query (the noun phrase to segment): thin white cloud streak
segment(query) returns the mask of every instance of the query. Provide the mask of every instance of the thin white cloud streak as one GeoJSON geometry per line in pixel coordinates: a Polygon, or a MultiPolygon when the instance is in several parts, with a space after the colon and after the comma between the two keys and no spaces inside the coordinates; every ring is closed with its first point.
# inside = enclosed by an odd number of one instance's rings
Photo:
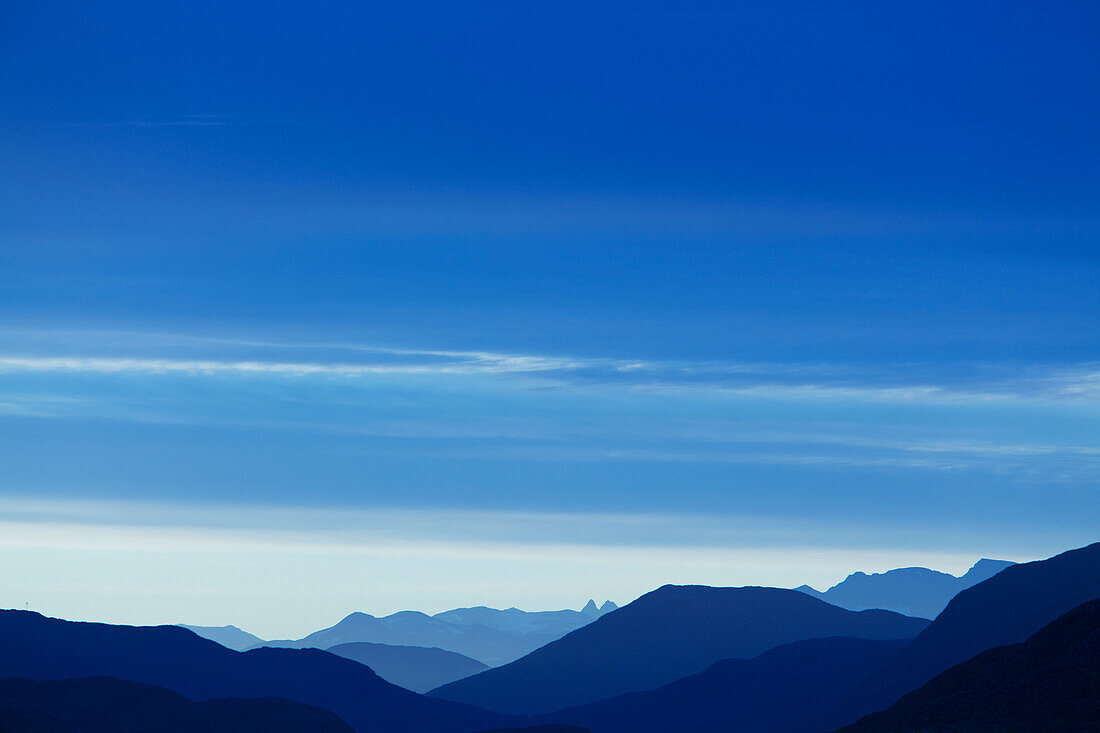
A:
{"type": "Polygon", "coordinates": [[[550,365],[532,360],[436,365],[416,365],[294,363],[245,360],[241,361],[127,358],[67,357],[0,357],[0,371],[67,372],[162,374],[167,373],[202,374],[268,375],[292,377],[321,376],[353,377],[375,374],[493,374],[556,370],[570,367],[558,364],[550,365]]]}
{"type": "MultiPolygon", "coordinates": [[[[447,425],[411,421],[369,427],[311,422],[245,419],[234,421],[111,412],[110,419],[154,425],[187,426],[280,431],[293,430],[347,437],[464,440],[537,441],[539,445],[448,448],[439,446],[423,449],[407,447],[398,452],[434,457],[583,462],[635,462],[787,466],[842,466],[858,468],[895,468],[940,471],[992,471],[998,474],[1028,474],[1034,480],[1054,481],[1093,480],[1100,476],[1100,467],[1091,458],[1100,457],[1100,448],[1091,446],[1008,444],[968,441],[940,441],[918,442],[872,440],[857,436],[823,436],[812,434],[790,434],[783,436],[749,435],[699,438],[702,444],[725,446],[726,451],[697,447],[693,450],[608,444],[601,447],[560,444],[565,441],[607,437],[606,432],[581,432],[559,425],[549,436],[546,430],[513,423],[507,426],[447,425]],[[1063,459],[1057,464],[1038,467],[1028,463],[1006,463],[1003,459],[1024,459],[1036,457],[1063,459]],[[812,452],[819,448],[895,451],[895,455],[812,452]],[[775,445],[773,452],[745,451],[746,446],[775,445]],[[906,456],[913,453],[927,457],[906,456]]],[[[73,411],[34,409],[21,404],[0,402],[0,416],[44,418],[74,417],[73,411]]],[[[668,440],[685,441],[700,436],[673,430],[665,434],[668,440]]],[[[356,449],[365,453],[393,453],[393,448],[377,451],[364,447],[356,449]]],[[[629,436],[623,433],[612,436],[617,441],[629,436]]]]}
{"type": "Polygon", "coordinates": [[[173,533],[182,548],[199,535],[207,546],[244,541],[268,548],[294,546],[322,551],[345,546],[435,548],[457,545],[467,548],[531,547],[676,548],[846,547],[853,544],[911,550],[930,545],[953,551],[991,540],[975,527],[967,537],[958,537],[948,525],[929,533],[928,528],[844,520],[719,514],[691,514],[604,512],[500,511],[447,508],[331,507],[63,498],[47,499],[11,493],[0,497],[0,516],[14,524],[149,529],[173,533]]]}
{"type": "MultiPolygon", "coordinates": [[[[108,500],[52,499],[12,493],[0,497],[0,517],[18,523],[121,527],[174,528],[185,534],[191,530],[234,536],[242,532],[273,546],[298,544],[323,546],[370,543],[421,545],[456,543],[464,545],[545,545],[643,547],[743,547],[814,545],[838,545],[837,536],[899,547],[922,545],[928,536],[926,528],[914,526],[912,534],[895,526],[884,530],[879,524],[790,517],[604,512],[496,511],[433,507],[427,508],[230,504],[108,500]]],[[[944,528],[943,547],[958,547],[962,542],[948,539],[950,528],[944,528]]]]}
{"type": "Polygon", "coordinates": [[[682,439],[695,439],[705,442],[719,444],[750,444],[819,445],[849,448],[868,448],[912,453],[957,454],[996,458],[1003,457],[1054,456],[1058,455],[1091,457],[1100,455],[1100,445],[1009,443],[997,443],[988,441],[943,439],[939,440],[890,440],[857,435],[785,432],[781,433],[743,433],[723,434],[719,432],[681,431],[677,435],[682,439]]]}
{"type": "Polygon", "coordinates": [[[913,385],[855,386],[845,383],[859,380],[855,369],[836,385],[813,381],[815,365],[777,365],[739,364],[687,366],[673,362],[649,362],[567,358],[471,352],[361,348],[365,352],[452,359],[441,363],[288,362],[259,360],[0,355],[0,373],[78,373],[154,375],[158,374],[260,376],[297,378],[324,377],[354,378],[385,375],[494,376],[525,376],[539,380],[542,386],[618,388],[656,392],[705,391],[769,399],[852,399],[894,403],[967,403],[1012,400],[1031,400],[1094,403],[1100,401],[1100,373],[1088,368],[1016,380],[976,390],[962,386],[917,384],[913,385]],[[737,375],[745,384],[732,384],[722,380],[720,375],[737,375]],[[799,382],[795,377],[801,374],[811,379],[799,382]]]}
{"type": "Polygon", "coordinates": [[[795,543],[813,538],[819,542],[835,535],[833,525],[778,518],[630,513],[502,511],[429,508],[378,508],[290,506],[37,498],[28,495],[0,495],[0,514],[8,519],[29,522],[191,529],[200,528],[205,532],[254,532],[256,539],[278,545],[293,542],[319,543],[322,548],[334,543],[371,542],[430,544],[455,541],[490,545],[498,543],[658,546],[681,545],[744,546],[767,542],[795,543]]]}

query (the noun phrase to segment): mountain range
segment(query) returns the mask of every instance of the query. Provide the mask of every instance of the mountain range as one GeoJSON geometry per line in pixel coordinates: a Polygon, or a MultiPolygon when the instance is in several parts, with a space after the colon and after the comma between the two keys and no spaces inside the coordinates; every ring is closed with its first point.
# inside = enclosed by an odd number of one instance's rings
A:
{"type": "Polygon", "coordinates": [[[833,606],[793,590],[760,587],[728,588],[668,585],[644,595],[633,602],[509,664],[445,685],[429,693],[433,696],[510,714],[543,714],[634,691],[651,689],[700,671],[722,659],[753,657],[778,645],[811,638],[840,635],[876,639],[895,639],[916,636],[929,622],[882,610],[853,612],[833,606]]]}
{"type": "Polygon", "coordinates": [[[136,627],[62,621],[28,611],[0,611],[0,678],[22,677],[37,680],[59,680],[98,676],[107,676],[163,687],[196,702],[220,698],[279,698],[332,711],[359,733],[466,733],[521,724],[525,721],[434,698],[425,697],[386,682],[363,664],[319,650],[263,648],[239,653],[176,626],[136,627]]]}
{"type": "Polygon", "coordinates": [[[866,716],[857,723],[842,729],[842,733],[890,733],[909,730],[930,733],[1067,733],[1100,730],[1100,598],[1077,607],[1036,632],[1026,642],[992,648],[938,675],[919,689],[906,695],[886,710],[866,716]]]}
{"type": "MultiPolygon", "coordinates": [[[[974,587],[951,602],[946,610],[913,640],[886,641],[845,638],[820,638],[776,647],[752,659],[731,659],[718,662],[704,671],[655,689],[616,697],[540,716],[541,720],[585,725],[596,733],[655,733],[672,730],[690,730],[701,733],[735,730],[741,733],[822,733],[885,706],[940,672],[993,646],[1019,641],[1082,601],[1100,596],[1100,545],[1093,545],[1042,561],[1011,567],[974,587]]],[[[902,727],[881,730],[910,730],[902,727]]]]}
{"type": "MultiPolygon", "coordinates": [[[[962,733],[1100,730],[1100,547],[1100,542],[1041,561],[1009,566],[957,594],[931,622],[885,610],[850,611],[793,589],[664,586],[606,614],[589,604],[599,617],[513,662],[495,668],[441,649],[354,642],[328,650],[263,647],[239,653],[178,626],[134,627],[62,621],[27,611],[0,611],[0,732],[99,733],[109,731],[298,731],[381,733],[461,733],[517,731],[532,733],[666,733],[670,731],[761,733],[962,733]],[[385,681],[371,666],[415,689],[425,689],[443,676],[476,673],[435,687],[427,697],[385,681]]],[[[440,623],[513,633],[539,633],[562,621],[549,611],[550,616],[477,608],[448,611],[440,623]]],[[[246,639],[236,627],[204,628],[232,643],[246,639]]],[[[997,569],[989,563],[977,563],[971,578],[997,569]]]]}
{"type": "MultiPolygon", "coordinates": [[[[657,688],[611,698],[538,716],[541,721],[580,724],[597,733],[654,733],[671,730],[806,733],[821,733],[886,705],[936,674],[993,646],[1020,640],[1084,600],[1100,597],[1100,545],[1094,545],[1041,561],[1007,568],[956,598],[938,618],[912,640],[865,640],[849,638],[819,638],[776,647],[752,659],[725,659],[698,673],[657,688]]],[[[508,668],[501,668],[443,688],[463,687],[508,668]]],[[[615,619],[611,616],[589,628],[590,632],[615,619]]]]}
{"type": "Polygon", "coordinates": [[[1044,560],[1014,565],[985,581],[959,593],[939,616],[907,646],[881,666],[873,670],[866,680],[821,711],[809,712],[799,731],[828,731],[854,722],[866,714],[885,709],[904,695],[922,686],[938,674],[991,648],[1022,642],[1058,617],[1087,602],[1100,597],[1100,542],[1044,560]]]}
{"type": "Polygon", "coordinates": [[[795,589],[835,605],[852,610],[877,608],[895,611],[907,615],[932,619],[936,617],[959,592],[986,580],[1014,563],[1001,560],[981,559],[961,577],[921,567],[902,568],[874,574],[859,572],[851,573],[845,580],[821,593],[806,584],[795,589]]]}
{"type": "Polygon", "coordinates": [[[430,616],[419,611],[402,611],[382,618],[360,612],[352,613],[333,626],[310,634],[302,639],[266,641],[255,646],[328,649],[335,646],[355,642],[367,642],[403,646],[432,647],[461,654],[490,666],[496,666],[510,662],[595,620],[617,608],[610,600],[599,606],[590,599],[582,610],[528,612],[513,608],[503,610],[481,607],[453,609],[430,616]]]}

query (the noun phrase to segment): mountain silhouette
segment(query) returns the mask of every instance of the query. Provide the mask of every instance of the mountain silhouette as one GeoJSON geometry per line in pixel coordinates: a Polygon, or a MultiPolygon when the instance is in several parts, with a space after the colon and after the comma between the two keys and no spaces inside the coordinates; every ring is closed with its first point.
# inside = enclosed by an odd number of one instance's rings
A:
{"type": "Polygon", "coordinates": [[[216,698],[281,698],[330,710],[359,732],[384,733],[465,733],[524,722],[475,708],[419,695],[386,682],[363,664],[322,651],[262,648],[238,653],[177,626],[137,627],[63,621],[27,611],[0,611],[0,678],[11,677],[50,680],[105,676],[162,686],[196,702],[216,698]]]}
{"type": "Polygon", "coordinates": [[[599,606],[591,598],[580,611],[569,610],[528,612],[515,608],[500,610],[482,606],[456,609],[435,614],[432,618],[458,625],[469,625],[476,624],[501,631],[519,634],[533,633],[562,635],[582,626],[617,608],[616,604],[608,600],[599,606]]]}
{"type": "Polygon", "coordinates": [[[701,671],[717,661],[730,658],[750,658],[781,644],[817,637],[842,636],[882,639],[914,637],[929,621],[880,610],[855,612],[842,609],[793,590],[760,587],[728,588],[666,585],[514,662],[435,689],[430,695],[512,714],[542,714],[634,691],[650,689],[701,671]]]}
{"type": "Polygon", "coordinates": [[[299,640],[263,641],[262,646],[327,649],[345,643],[368,642],[402,646],[434,647],[464,655],[491,666],[508,663],[593,621],[617,607],[608,600],[599,608],[591,599],[583,610],[528,612],[513,608],[503,610],[481,607],[454,609],[431,616],[417,611],[402,611],[382,618],[359,612],[352,613],[333,626],[313,633],[299,640]]]}
{"type": "Polygon", "coordinates": [[[567,722],[586,726],[594,733],[662,733],[681,730],[696,733],[766,733],[780,724],[796,722],[806,708],[823,706],[837,694],[862,681],[871,669],[898,652],[909,640],[874,640],[843,637],[832,637],[795,642],[774,648],[750,660],[734,659],[720,661],[698,674],[677,680],[654,690],[636,692],[543,716],[545,720],[567,722]]]}
{"type": "Polygon", "coordinates": [[[487,670],[488,666],[478,661],[453,652],[435,648],[378,644],[367,642],[353,642],[332,647],[328,651],[339,656],[354,660],[371,668],[374,672],[387,681],[410,690],[423,693],[442,685],[487,670]]]}
{"type": "Polygon", "coordinates": [[[0,680],[0,731],[7,733],[141,733],[152,731],[159,733],[298,733],[305,731],[320,733],[352,733],[352,728],[330,711],[281,699],[217,699],[195,702],[165,688],[107,677],[91,677],[77,679],[44,681],[15,678],[0,680]]]}
{"type": "Polygon", "coordinates": [[[183,624],[177,624],[183,628],[190,630],[202,637],[216,642],[230,649],[241,651],[265,644],[264,640],[237,627],[230,625],[218,627],[198,626],[183,624]]]}
{"type": "Polygon", "coordinates": [[[891,610],[908,615],[932,619],[936,617],[956,594],[991,577],[1014,563],[1001,560],[981,559],[962,576],[957,577],[949,574],[920,567],[902,568],[879,574],[852,573],[845,580],[823,592],[804,585],[795,589],[835,605],[852,610],[862,610],[876,608],[891,610]]]}
{"type": "Polygon", "coordinates": [[[842,733],[892,733],[896,731],[920,731],[930,733],[982,733],[1079,732],[1100,730],[1100,600],[1091,601],[1056,619],[1022,643],[990,649],[969,660],[946,670],[884,711],[868,715],[855,724],[842,729],[842,733]]]}
{"type": "Polygon", "coordinates": [[[820,713],[810,713],[799,731],[829,731],[854,722],[866,714],[884,709],[898,700],[901,696],[922,686],[938,674],[990,648],[1023,642],[1047,624],[1080,605],[1100,597],[1100,542],[1044,560],[1014,565],[985,581],[959,593],[936,619],[908,645],[850,693],[840,696],[835,704],[820,713]]]}

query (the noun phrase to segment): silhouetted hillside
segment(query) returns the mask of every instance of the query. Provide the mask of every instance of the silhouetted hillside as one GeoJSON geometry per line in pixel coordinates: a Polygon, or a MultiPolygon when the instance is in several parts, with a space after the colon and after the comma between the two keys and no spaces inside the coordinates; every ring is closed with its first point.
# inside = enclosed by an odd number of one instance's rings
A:
{"type": "Polygon", "coordinates": [[[302,733],[351,733],[353,729],[329,711],[281,699],[219,699],[195,702],[164,688],[107,677],[92,677],[57,681],[18,679],[0,679],[0,731],[7,733],[186,733],[302,733]]]}
{"type": "Polygon", "coordinates": [[[1100,730],[1100,600],[1093,600],[1073,610],[1041,629],[1024,643],[993,648],[936,676],[921,688],[904,696],[887,710],[867,716],[854,725],[844,728],[842,733],[900,733],[913,730],[925,733],[984,733],[1079,732],[1100,730]]]}
{"type": "Polygon", "coordinates": [[[0,611],[0,678],[64,679],[95,676],[110,676],[164,687],[193,700],[230,697],[249,698],[283,698],[333,711],[359,732],[392,733],[463,733],[517,723],[513,720],[471,707],[424,697],[390,684],[363,665],[320,650],[260,649],[238,653],[176,626],[138,627],[68,622],[25,611],[0,611]]]}
{"type": "Polygon", "coordinates": [[[366,642],[403,646],[435,647],[461,654],[493,666],[510,662],[598,618],[617,607],[609,601],[599,608],[591,599],[582,610],[527,612],[514,608],[503,610],[480,607],[454,609],[431,616],[417,611],[404,611],[380,618],[361,612],[352,613],[333,626],[313,633],[302,639],[262,642],[264,646],[299,648],[311,647],[325,649],[345,643],[366,642]]]}
{"type": "Polygon", "coordinates": [[[796,591],[772,588],[714,588],[702,586],[665,586],[510,664],[438,688],[430,694],[510,713],[541,714],[638,690],[651,689],[702,670],[721,659],[753,657],[775,646],[809,638],[840,636],[883,639],[913,637],[929,623],[886,611],[853,612],[833,606],[796,591]]]}
{"type": "Polygon", "coordinates": [[[567,722],[587,726],[595,733],[665,733],[669,731],[691,731],[695,733],[763,733],[800,719],[807,707],[819,707],[864,679],[869,671],[901,649],[910,640],[879,640],[833,637],[800,641],[778,647],[750,660],[732,659],[719,662],[700,673],[676,681],[655,690],[632,693],[543,716],[547,720],[567,722]]]}
{"type": "Polygon", "coordinates": [[[905,694],[922,686],[938,674],[991,648],[1021,642],[1055,619],[1082,604],[1100,597],[1100,542],[1044,560],[1010,566],[993,577],[958,594],[941,614],[912,642],[850,694],[843,696],[826,713],[810,715],[807,722],[800,730],[816,731],[831,730],[851,723],[868,713],[884,709],[905,694]]]}
{"type": "Polygon", "coordinates": [[[257,646],[261,646],[265,643],[262,639],[231,625],[216,627],[196,626],[184,624],[177,624],[183,628],[190,630],[202,637],[216,642],[230,649],[238,651],[243,651],[257,646]]]}
{"type": "Polygon", "coordinates": [[[878,574],[853,573],[843,581],[824,592],[820,592],[808,586],[801,586],[795,589],[851,611],[877,608],[891,610],[907,615],[933,619],[940,613],[957,593],[991,577],[1013,563],[1001,560],[981,559],[965,574],[959,577],[921,567],[901,568],[878,574]]]}
{"type": "Polygon", "coordinates": [[[358,642],[333,646],[328,652],[365,664],[387,681],[413,691],[423,693],[442,685],[487,670],[488,666],[478,661],[456,653],[434,648],[377,644],[366,642],[358,642]]]}

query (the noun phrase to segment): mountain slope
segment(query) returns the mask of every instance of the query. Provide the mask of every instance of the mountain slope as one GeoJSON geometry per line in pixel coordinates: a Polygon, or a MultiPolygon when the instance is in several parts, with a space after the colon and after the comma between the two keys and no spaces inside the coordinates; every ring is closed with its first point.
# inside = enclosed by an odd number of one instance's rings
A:
{"type": "Polygon", "coordinates": [[[636,692],[543,716],[544,720],[587,726],[594,733],[662,733],[681,730],[696,733],[765,733],[777,725],[796,721],[807,707],[823,705],[839,692],[846,690],[863,680],[871,669],[896,653],[910,640],[873,640],[844,637],[803,640],[775,648],[750,660],[731,659],[718,662],[700,673],[678,680],[655,690],[636,692]]]}
{"type": "Polygon", "coordinates": [[[799,640],[829,636],[850,636],[881,639],[913,637],[929,622],[885,611],[852,612],[832,606],[797,591],[772,588],[714,588],[702,586],[665,586],[510,664],[437,688],[432,695],[507,713],[539,714],[587,703],[632,691],[651,689],[702,670],[721,659],[753,657],[775,646],[799,640]]]}
{"type": "Polygon", "coordinates": [[[502,610],[480,607],[454,609],[431,616],[417,611],[402,611],[382,618],[359,612],[352,613],[333,626],[313,633],[299,640],[263,641],[262,646],[296,648],[328,648],[345,643],[366,642],[403,646],[435,647],[467,656],[491,666],[508,663],[598,618],[617,607],[609,601],[599,608],[591,599],[582,610],[527,612],[513,608],[502,610]]]}
{"type": "Polygon", "coordinates": [[[470,707],[421,696],[390,684],[359,663],[318,650],[261,649],[237,653],[176,626],[136,627],[62,621],[26,611],[0,611],[0,677],[23,677],[41,680],[107,676],[162,686],[193,700],[230,697],[251,698],[277,697],[333,711],[358,731],[377,733],[460,733],[515,724],[514,720],[470,707]]]}
{"type": "Polygon", "coordinates": [[[936,676],[929,683],[905,696],[885,711],[868,715],[854,725],[844,728],[842,733],[891,733],[895,731],[925,731],[929,733],[1014,733],[1100,730],[1100,600],[1095,600],[1074,609],[1044,627],[1023,643],[993,648],[936,676]]]}
{"type": "Polygon", "coordinates": [[[422,693],[444,684],[473,675],[488,669],[487,665],[465,656],[436,648],[385,645],[366,642],[355,642],[336,646],[329,649],[330,653],[364,664],[385,680],[406,689],[422,693]]]}
{"type": "Polygon", "coordinates": [[[958,577],[921,567],[901,568],[878,574],[853,573],[840,583],[821,593],[807,585],[795,589],[835,605],[852,610],[879,608],[925,618],[935,618],[957,593],[991,577],[1013,563],[1001,560],[981,559],[962,576],[958,577]]]}
{"type": "Polygon", "coordinates": [[[351,733],[352,729],[334,714],[326,710],[279,699],[222,699],[194,702],[164,688],[107,677],[93,677],[70,680],[42,681],[15,678],[0,680],[0,731],[31,733],[135,733],[149,731],[160,733],[190,733],[195,730],[210,733],[296,733],[302,731],[321,733],[351,733]]]}
{"type": "Polygon", "coordinates": [[[189,630],[204,638],[214,641],[227,648],[239,651],[243,651],[257,646],[261,646],[265,643],[262,639],[231,625],[216,627],[197,626],[184,624],[177,624],[181,627],[189,630]]]}
{"type": "Polygon", "coordinates": [[[868,713],[884,709],[905,694],[918,688],[943,671],[994,647],[1022,642],[1050,622],[1080,605],[1100,597],[1100,542],[1044,560],[1010,566],[993,577],[958,594],[941,614],[912,642],[856,689],[841,698],[826,712],[812,715],[801,729],[812,731],[831,730],[853,722],[868,713]]]}

